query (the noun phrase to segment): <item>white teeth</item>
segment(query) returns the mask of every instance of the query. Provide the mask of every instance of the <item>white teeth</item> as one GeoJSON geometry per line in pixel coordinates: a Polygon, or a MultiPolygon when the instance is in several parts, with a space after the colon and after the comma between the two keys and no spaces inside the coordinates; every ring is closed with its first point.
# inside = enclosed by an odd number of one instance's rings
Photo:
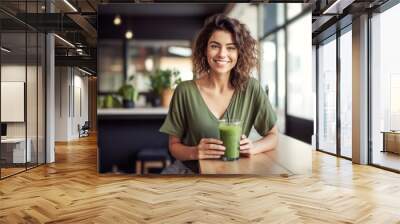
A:
{"type": "Polygon", "coordinates": [[[223,64],[223,65],[228,63],[228,61],[218,60],[213,60],[218,64],[223,64]]]}

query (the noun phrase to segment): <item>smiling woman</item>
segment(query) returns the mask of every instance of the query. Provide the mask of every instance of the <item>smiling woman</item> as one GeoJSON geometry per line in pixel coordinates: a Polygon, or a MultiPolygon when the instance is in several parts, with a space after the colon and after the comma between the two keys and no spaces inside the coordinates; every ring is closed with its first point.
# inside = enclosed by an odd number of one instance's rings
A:
{"type": "Polygon", "coordinates": [[[215,43],[217,38],[221,41],[229,41],[223,43],[229,52],[226,56],[222,50],[222,55],[216,55],[221,58],[236,55],[236,60],[230,64],[234,65],[231,69],[230,83],[234,88],[243,87],[250,76],[251,69],[255,67],[258,62],[256,46],[256,40],[252,38],[249,31],[244,24],[241,24],[238,20],[229,18],[219,14],[209,18],[205,23],[205,25],[196,38],[193,54],[193,64],[194,70],[198,78],[210,72],[210,57],[217,52],[220,52],[214,50],[220,50],[221,43],[215,43]],[[203,54],[207,51],[207,55],[203,54]]]}
{"type": "Polygon", "coordinates": [[[250,77],[250,72],[258,64],[256,42],[251,36],[246,26],[237,20],[225,16],[220,13],[207,19],[204,26],[197,36],[193,49],[193,65],[196,79],[183,82],[176,88],[169,110],[168,114],[160,131],[169,135],[169,149],[171,153],[177,160],[174,164],[164,170],[163,173],[190,173],[197,170],[190,169],[191,165],[188,161],[194,160],[227,158],[223,155],[233,155],[227,151],[239,151],[241,156],[246,156],[267,151],[276,148],[277,141],[276,115],[272,108],[265,92],[257,80],[250,77]],[[240,124],[241,132],[227,138],[235,142],[228,142],[221,138],[219,126],[222,120],[226,120],[228,125],[233,121],[240,124]],[[253,125],[262,138],[254,142],[247,137],[253,125]],[[234,148],[229,146],[239,146],[234,148]]]}

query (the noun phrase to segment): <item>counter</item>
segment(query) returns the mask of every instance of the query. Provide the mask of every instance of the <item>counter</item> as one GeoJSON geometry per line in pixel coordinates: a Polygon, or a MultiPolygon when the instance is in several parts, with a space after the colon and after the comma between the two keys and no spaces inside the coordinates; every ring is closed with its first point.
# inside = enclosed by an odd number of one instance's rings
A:
{"type": "Polygon", "coordinates": [[[139,150],[149,148],[161,148],[168,151],[168,136],[158,131],[162,124],[168,111],[168,108],[133,108],[129,109],[119,108],[114,108],[110,109],[98,109],[98,171],[101,173],[116,171],[130,173],[136,173],[135,168],[136,154],[139,150]]]}
{"type": "Polygon", "coordinates": [[[98,109],[97,112],[98,115],[106,116],[125,115],[166,115],[168,112],[168,108],[158,107],[153,108],[145,107],[139,107],[137,108],[126,108],[128,109],[122,108],[118,108],[102,109],[98,109]]]}

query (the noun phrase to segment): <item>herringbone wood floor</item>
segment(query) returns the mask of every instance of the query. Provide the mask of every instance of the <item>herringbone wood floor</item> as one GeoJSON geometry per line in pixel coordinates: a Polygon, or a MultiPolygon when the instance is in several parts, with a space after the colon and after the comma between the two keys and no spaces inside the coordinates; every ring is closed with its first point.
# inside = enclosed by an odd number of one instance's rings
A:
{"type": "Polygon", "coordinates": [[[400,175],[375,168],[366,166],[353,165],[348,161],[317,152],[313,156],[313,174],[309,176],[277,177],[253,177],[249,176],[223,177],[139,177],[124,175],[98,175],[96,171],[96,141],[95,136],[66,144],[56,144],[56,163],[40,167],[7,179],[0,181],[0,223],[179,223],[374,223],[400,223],[400,175]]]}

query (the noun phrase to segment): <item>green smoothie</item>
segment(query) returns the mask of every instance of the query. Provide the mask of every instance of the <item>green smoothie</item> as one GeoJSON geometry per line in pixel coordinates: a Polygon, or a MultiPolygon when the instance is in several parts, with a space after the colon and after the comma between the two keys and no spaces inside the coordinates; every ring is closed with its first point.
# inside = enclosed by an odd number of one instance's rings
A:
{"type": "Polygon", "coordinates": [[[225,153],[223,159],[230,161],[234,160],[239,159],[240,153],[239,149],[240,145],[240,139],[242,130],[241,129],[241,122],[239,121],[232,121],[228,122],[222,119],[219,123],[219,129],[221,142],[222,140],[225,147],[225,153]]]}

